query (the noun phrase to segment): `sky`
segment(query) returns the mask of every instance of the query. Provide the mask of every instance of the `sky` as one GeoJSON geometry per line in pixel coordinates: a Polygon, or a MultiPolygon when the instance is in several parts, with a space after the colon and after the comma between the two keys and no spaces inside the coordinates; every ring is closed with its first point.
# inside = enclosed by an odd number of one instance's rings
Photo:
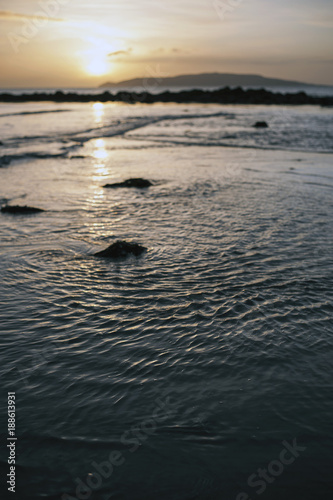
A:
{"type": "Polygon", "coordinates": [[[0,88],[85,87],[95,87],[107,81],[115,82],[136,77],[149,78],[206,72],[247,73],[319,84],[333,85],[333,0],[191,0],[93,0],[0,0],[0,88]]]}

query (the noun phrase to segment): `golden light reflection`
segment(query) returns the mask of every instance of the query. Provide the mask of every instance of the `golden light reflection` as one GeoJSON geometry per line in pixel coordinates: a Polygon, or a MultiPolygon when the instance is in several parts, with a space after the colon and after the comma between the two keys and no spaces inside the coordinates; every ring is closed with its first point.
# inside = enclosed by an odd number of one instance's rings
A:
{"type": "Polygon", "coordinates": [[[103,103],[97,102],[92,105],[93,110],[94,114],[95,123],[98,124],[100,124],[104,115],[105,111],[105,107],[103,103]]]}
{"type": "Polygon", "coordinates": [[[108,156],[108,152],[106,149],[105,145],[105,141],[102,139],[96,139],[94,142],[94,148],[93,157],[99,160],[105,160],[108,156]]]}
{"type": "Polygon", "coordinates": [[[105,161],[109,156],[109,151],[107,150],[105,140],[100,138],[101,139],[95,139],[92,143],[93,150],[92,157],[96,159],[95,166],[95,172],[98,177],[105,176],[109,174],[108,168],[106,166],[105,161]]]}

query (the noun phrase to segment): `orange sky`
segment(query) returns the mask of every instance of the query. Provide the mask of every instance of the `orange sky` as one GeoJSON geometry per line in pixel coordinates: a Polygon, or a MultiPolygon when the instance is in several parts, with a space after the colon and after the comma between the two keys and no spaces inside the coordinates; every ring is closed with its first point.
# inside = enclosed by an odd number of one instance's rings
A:
{"type": "Polygon", "coordinates": [[[253,73],[314,83],[333,84],[332,59],[332,34],[333,20],[331,3],[327,0],[320,0],[316,3],[305,0],[224,0],[171,0],[167,2],[147,0],[126,0],[115,2],[104,0],[89,1],[83,0],[0,0],[0,45],[1,65],[0,84],[1,88],[20,87],[73,87],[96,86],[106,81],[118,81],[133,77],[172,76],[176,74],[210,72],[253,73]]]}

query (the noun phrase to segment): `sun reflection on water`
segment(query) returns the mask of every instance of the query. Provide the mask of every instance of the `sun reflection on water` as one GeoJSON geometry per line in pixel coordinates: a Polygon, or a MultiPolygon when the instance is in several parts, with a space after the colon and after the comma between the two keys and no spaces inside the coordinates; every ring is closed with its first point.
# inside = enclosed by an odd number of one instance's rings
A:
{"type": "MultiPolygon", "coordinates": [[[[90,201],[90,206],[98,206],[103,202],[105,195],[105,191],[102,186],[110,176],[109,159],[110,155],[110,151],[107,147],[106,139],[98,138],[89,141],[89,147],[93,161],[92,180],[94,187],[94,193],[90,201]]],[[[96,102],[92,106],[95,122],[96,124],[101,123],[105,111],[105,107],[102,103],[96,102]]]]}
{"type": "Polygon", "coordinates": [[[97,102],[92,105],[92,107],[94,115],[95,122],[96,124],[100,124],[101,123],[105,113],[105,107],[103,103],[97,102]]]}
{"type": "Polygon", "coordinates": [[[97,160],[105,160],[108,158],[109,154],[106,148],[105,142],[104,139],[97,139],[93,141],[93,148],[94,146],[93,157],[97,160]]]}
{"type": "Polygon", "coordinates": [[[106,144],[104,139],[99,138],[89,141],[89,149],[90,155],[93,161],[91,174],[93,183],[99,183],[102,187],[102,183],[109,178],[110,174],[110,170],[108,161],[110,154],[110,150],[107,149],[106,144]]]}

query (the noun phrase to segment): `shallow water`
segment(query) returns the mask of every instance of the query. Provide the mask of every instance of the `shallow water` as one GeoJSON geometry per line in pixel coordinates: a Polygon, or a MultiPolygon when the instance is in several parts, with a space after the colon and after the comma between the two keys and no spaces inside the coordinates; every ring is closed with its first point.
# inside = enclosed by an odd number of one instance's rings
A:
{"type": "MultiPolygon", "coordinates": [[[[28,216],[0,215],[2,293],[1,298],[1,406],[7,404],[6,391],[17,392],[18,498],[62,498],[63,492],[77,498],[116,499],[242,499],[257,499],[326,499],[332,489],[332,312],[333,230],[332,111],[315,108],[295,108],[212,106],[111,106],[70,105],[70,110],[59,113],[58,104],[2,106],[2,157],[0,201],[44,208],[47,212],[28,216]],[[265,483],[265,492],[247,482],[249,477],[278,459],[286,444],[295,440],[302,449],[291,465],[265,483]],[[134,240],[149,248],[143,256],[114,262],[95,258],[92,254],[118,239],[134,240]],[[155,185],[148,189],[103,189],[105,183],[138,176],[151,179],[155,185]],[[109,476],[98,480],[96,464],[107,461],[115,449],[122,453],[109,476]],[[257,131],[250,126],[261,119],[269,121],[270,129],[257,131]],[[92,485],[86,492],[79,480],[92,485]]],[[[1,470],[7,473],[7,450],[1,449],[1,470]]]]}

